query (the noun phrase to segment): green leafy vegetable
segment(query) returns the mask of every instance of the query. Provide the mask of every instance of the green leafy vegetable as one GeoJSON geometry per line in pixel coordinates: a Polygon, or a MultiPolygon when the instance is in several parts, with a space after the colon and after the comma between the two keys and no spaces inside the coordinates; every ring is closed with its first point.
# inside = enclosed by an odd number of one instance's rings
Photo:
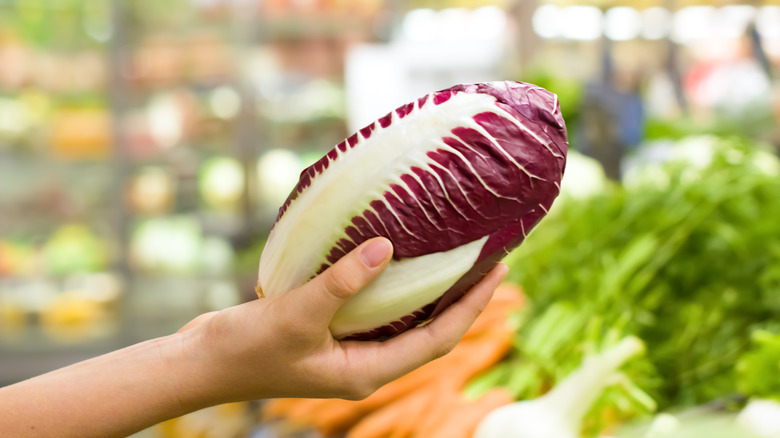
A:
{"type": "Polygon", "coordinates": [[[642,352],[644,347],[640,340],[634,337],[627,337],[614,346],[602,352],[585,356],[580,366],[543,396],[533,400],[521,401],[500,407],[489,414],[482,420],[474,435],[475,438],[579,438],[582,418],[591,405],[605,388],[614,382],[617,371],[625,362],[642,352]]]}
{"type": "Polygon", "coordinates": [[[623,383],[607,390],[587,419],[588,430],[595,432],[609,424],[654,410],[674,407],[695,405],[741,392],[748,396],[780,393],[778,387],[766,385],[774,350],[770,341],[759,341],[759,349],[743,358],[741,366],[756,374],[755,381],[742,377],[738,388],[734,370],[738,361],[750,348],[752,330],[780,320],[780,222],[779,181],[776,157],[740,140],[701,138],[689,143],[694,150],[678,150],[675,156],[684,157],[637,173],[629,186],[610,185],[602,193],[583,200],[563,197],[525,245],[509,255],[510,279],[524,288],[532,303],[518,318],[519,328],[509,370],[499,367],[473,383],[472,390],[493,379],[494,385],[509,387],[519,399],[531,398],[550,387],[573,368],[582,355],[626,335],[638,336],[647,345],[647,354],[625,367],[623,383]]]}
{"type": "Polygon", "coordinates": [[[742,356],[737,365],[737,387],[744,393],[765,398],[772,398],[780,400],[780,332],[774,333],[767,330],[756,330],[752,336],[753,344],[749,351],[742,356]]]}

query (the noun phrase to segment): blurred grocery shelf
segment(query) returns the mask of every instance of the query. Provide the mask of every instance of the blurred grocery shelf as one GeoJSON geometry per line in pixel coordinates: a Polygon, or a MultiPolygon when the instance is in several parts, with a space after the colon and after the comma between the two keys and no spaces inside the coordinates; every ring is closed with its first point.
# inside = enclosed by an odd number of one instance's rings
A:
{"type": "Polygon", "coordinates": [[[306,162],[345,136],[343,86],[339,83],[346,41],[363,39],[380,2],[366,2],[356,10],[340,7],[325,17],[313,10],[303,15],[269,1],[263,8],[247,2],[178,2],[162,7],[151,1],[124,3],[101,0],[93,2],[0,1],[0,199],[0,384],[6,384],[100,353],[171,332],[200,313],[233,305],[251,298],[259,249],[277,209],[306,162]]]}
{"type": "MultiPolygon", "coordinates": [[[[679,140],[695,134],[745,138],[769,150],[780,146],[780,89],[776,80],[780,63],[780,1],[621,0],[365,0],[190,0],[154,1],[0,0],[0,386],[82,359],[174,331],[196,315],[252,299],[258,259],[268,230],[300,171],[349,134],[395,106],[427,92],[461,82],[513,79],[537,83],[557,93],[569,128],[571,147],[597,160],[572,155],[566,181],[572,196],[585,198],[626,177],[641,163],[666,160],[679,140]]],[[[217,412],[232,416],[244,407],[236,405],[217,412]]]]}

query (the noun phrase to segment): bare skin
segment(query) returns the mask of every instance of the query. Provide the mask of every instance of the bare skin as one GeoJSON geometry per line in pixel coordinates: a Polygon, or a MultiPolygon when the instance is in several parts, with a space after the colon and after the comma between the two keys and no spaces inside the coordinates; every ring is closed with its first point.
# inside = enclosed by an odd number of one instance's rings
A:
{"type": "Polygon", "coordinates": [[[387,239],[377,238],[366,242],[310,282],[279,297],[261,299],[197,317],[174,334],[144,342],[0,389],[0,436],[122,437],[168,419],[221,403],[279,397],[333,397],[351,399],[362,399],[383,385],[450,351],[484,308],[507,271],[506,265],[499,265],[458,302],[426,326],[414,329],[386,342],[336,341],[327,327],[337,309],[385,268],[392,254],[392,247],[387,239]]]}

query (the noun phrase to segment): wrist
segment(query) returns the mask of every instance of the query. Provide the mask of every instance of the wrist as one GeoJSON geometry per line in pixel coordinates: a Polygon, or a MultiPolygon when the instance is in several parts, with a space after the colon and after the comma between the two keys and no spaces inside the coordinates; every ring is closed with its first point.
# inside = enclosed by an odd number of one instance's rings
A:
{"type": "MultiPolygon", "coordinates": [[[[225,336],[226,318],[220,318],[215,314],[196,325],[164,338],[160,338],[160,355],[174,373],[172,383],[181,406],[187,410],[192,411],[219,404],[247,400],[261,397],[253,383],[257,383],[255,378],[244,375],[245,368],[239,365],[249,362],[233,347],[234,341],[225,336]]],[[[243,347],[241,341],[237,344],[243,347]]]]}
{"type": "Polygon", "coordinates": [[[215,370],[216,366],[210,354],[204,350],[204,346],[196,330],[189,330],[177,333],[156,340],[156,346],[163,365],[168,372],[171,391],[181,413],[188,413],[224,402],[218,396],[216,374],[215,370]]]}

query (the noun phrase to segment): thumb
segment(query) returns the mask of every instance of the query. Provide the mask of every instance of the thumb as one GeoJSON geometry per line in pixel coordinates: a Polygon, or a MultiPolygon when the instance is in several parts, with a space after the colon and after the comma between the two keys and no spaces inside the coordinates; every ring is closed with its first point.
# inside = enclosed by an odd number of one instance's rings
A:
{"type": "Polygon", "coordinates": [[[385,269],[392,255],[393,251],[391,242],[382,236],[365,242],[339,260],[325,271],[314,278],[307,283],[287,294],[289,299],[294,302],[289,304],[303,313],[314,327],[327,327],[338,309],[350,298],[369,283],[385,269]]]}

